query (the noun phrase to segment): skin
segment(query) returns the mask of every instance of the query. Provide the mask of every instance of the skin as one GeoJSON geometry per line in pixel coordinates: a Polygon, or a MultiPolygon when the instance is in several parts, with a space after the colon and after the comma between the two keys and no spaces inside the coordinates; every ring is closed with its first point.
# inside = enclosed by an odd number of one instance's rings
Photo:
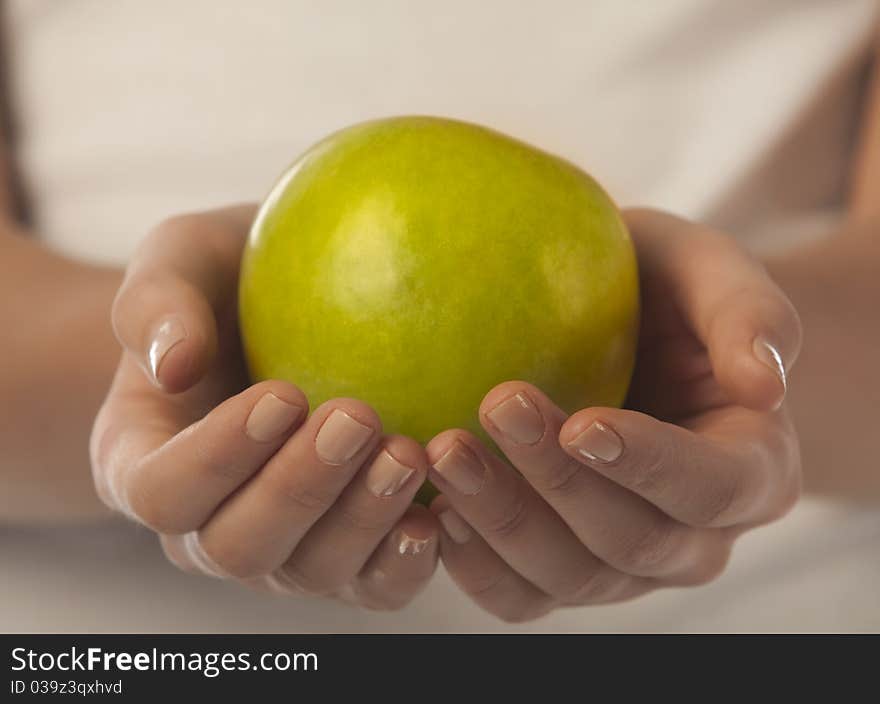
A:
{"type": "Polygon", "coordinates": [[[760,263],[745,255],[725,237],[661,213],[635,210],[627,215],[642,273],[677,293],[673,307],[656,313],[657,351],[640,359],[630,409],[586,408],[566,417],[538,388],[512,381],[491,390],[480,405],[480,422],[522,474],[489,455],[475,437],[456,429],[439,434],[424,451],[407,439],[383,436],[371,408],[347,398],[316,409],[311,419],[339,407],[373,429],[372,442],[390,449],[416,470],[397,496],[373,501],[362,491],[374,450],[356,457],[331,480],[312,454],[317,429],[311,420],[290,425],[282,445],[254,447],[245,432],[248,414],[267,389],[290,402],[306,404],[297,388],[269,380],[264,387],[245,387],[222,292],[230,288],[251,210],[241,207],[166,221],[148,238],[133,261],[113,310],[124,354],[114,342],[108,313],[123,273],[71,262],[36,244],[10,208],[0,226],[0,326],[17,334],[0,373],[2,471],[0,515],[7,522],[53,522],[105,515],[92,487],[85,447],[91,419],[107,392],[91,436],[97,490],[111,506],[157,528],[170,559],[185,569],[227,574],[255,586],[330,594],[374,608],[396,608],[407,602],[428,580],[439,553],[458,583],[482,607],[509,621],[527,620],[558,606],[616,601],[668,584],[699,584],[720,573],[736,535],[786,512],[797,493],[800,468],[790,414],[801,428],[807,489],[852,500],[877,501],[880,491],[871,441],[880,386],[875,360],[867,353],[880,345],[880,334],[871,302],[878,299],[880,154],[876,135],[880,106],[876,89],[863,118],[867,128],[858,153],[851,222],[821,242],[760,263]],[[508,441],[490,421],[490,411],[519,391],[538,408],[544,429],[539,442],[523,447],[508,441]],[[461,496],[432,468],[451,446],[468,448],[486,473],[477,493],[461,496]],[[599,464],[571,451],[570,442],[597,417],[621,437],[624,452],[611,463],[599,464]],[[160,364],[158,379],[150,379],[148,353],[155,326],[171,311],[188,321],[189,336],[160,364]],[[755,360],[749,343],[759,331],[776,345],[790,374],[791,390],[780,410],[778,376],[755,360]],[[400,507],[426,472],[444,492],[428,510],[400,507]],[[249,497],[266,511],[261,526],[234,518],[217,496],[249,497]],[[689,383],[659,382],[650,369],[663,369],[679,343],[694,366],[675,372],[689,383]],[[458,543],[436,519],[449,509],[464,520],[469,537],[458,543]],[[363,563],[333,572],[329,556],[354,544],[363,563]],[[767,271],[799,309],[808,342],[796,369],[798,326],[789,304],[767,271]],[[608,504],[619,507],[602,527],[583,521],[608,504]],[[224,465],[209,449],[220,440],[240,462],[224,465]],[[280,559],[266,536],[287,539],[294,550],[280,559]],[[403,530],[423,548],[416,554],[400,554],[403,530]],[[730,275],[701,281],[698,260],[730,275]],[[669,258],[685,238],[701,257],[669,258]],[[289,580],[277,575],[298,551],[289,580]],[[189,493],[179,502],[180,481],[189,482],[189,493]],[[299,520],[293,526],[282,519],[295,509],[299,520]]]}
{"type": "MultiPolygon", "coordinates": [[[[702,584],[716,577],[725,566],[734,540],[747,530],[782,516],[794,505],[801,488],[800,463],[796,434],[781,400],[786,389],[774,370],[754,354],[753,339],[771,340],[789,369],[799,353],[801,330],[793,307],[760,267],[728,239],[660,212],[635,210],[626,213],[638,249],[643,287],[643,322],[638,367],[626,409],[592,407],[569,415],[536,386],[516,381],[498,385],[482,400],[480,423],[518,472],[492,454],[476,436],[458,429],[441,433],[426,446],[433,467],[429,476],[442,493],[430,508],[443,519],[468,529],[443,533],[443,561],[455,581],[483,607],[507,621],[533,618],[559,606],[597,604],[629,599],[660,587],[702,584]],[[506,431],[492,412],[513,399],[528,399],[541,430],[524,441],[506,431]],[[578,437],[596,423],[619,442],[618,455],[585,456],[578,451],[578,437]],[[484,479],[478,491],[463,490],[454,482],[462,462],[471,462],[484,479]],[[725,261],[723,270],[710,265],[725,261]]],[[[530,413],[519,403],[509,406],[521,417],[530,413]]]]}
{"type": "Polygon", "coordinates": [[[795,433],[781,404],[784,388],[776,370],[754,356],[753,339],[771,339],[789,366],[797,355],[801,339],[797,317],[787,299],[756,262],[725,237],[653,210],[625,212],[640,260],[644,303],[642,345],[631,400],[667,423],[637,412],[593,407],[569,418],[533,385],[511,381],[493,389],[480,405],[482,426],[520,473],[489,452],[476,436],[461,430],[441,433],[424,448],[405,436],[383,437],[380,418],[370,407],[352,399],[327,400],[306,419],[307,399],[301,389],[276,379],[247,386],[235,321],[235,284],[253,205],[170,219],[149,236],[133,259],[113,308],[114,329],[126,351],[91,437],[96,485],[104,502],[159,532],[168,556],[181,567],[248,582],[322,595],[355,595],[362,603],[392,607],[406,602],[432,574],[439,540],[451,575],[487,609],[507,620],[536,616],[556,605],[599,603],[635,596],[657,586],[704,583],[722,570],[734,538],[745,529],[782,515],[794,503],[801,485],[795,433]],[[566,444],[596,416],[625,438],[627,450],[605,479],[590,471],[566,444]],[[335,408],[374,430],[370,440],[347,463],[332,467],[317,456],[317,435],[335,408]],[[490,410],[515,393],[525,394],[537,406],[545,424],[539,443],[516,447],[486,419],[490,410]],[[254,442],[246,433],[250,414],[268,391],[303,411],[268,442],[254,442]],[[461,495],[437,467],[456,440],[478,457],[486,476],[478,493],[461,495]],[[366,488],[379,445],[416,471],[391,496],[374,497],[366,488]],[[464,552],[438,525],[453,509],[485,540],[467,540],[464,552]],[[539,601],[491,590],[482,575],[491,564],[509,573],[498,585],[518,584],[539,601]],[[159,358],[150,354],[163,322],[173,318],[185,334],[159,358]],[[419,506],[408,507],[426,475],[443,493],[430,512],[419,506]],[[370,578],[381,558],[382,594],[370,578]],[[425,546],[415,555],[405,553],[414,540],[425,546]]]}
{"type": "Polygon", "coordinates": [[[108,515],[91,486],[87,445],[94,417],[105,396],[113,370],[119,361],[119,349],[109,324],[110,305],[122,278],[122,272],[72,261],[50,251],[38,244],[20,224],[11,221],[9,212],[0,215],[0,326],[14,343],[5,345],[0,375],[0,521],[7,523],[48,523],[91,520],[108,515]]]}
{"type": "Polygon", "coordinates": [[[236,286],[244,236],[256,210],[251,205],[173,219],[156,228],[133,259],[112,310],[114,329],[125,350],[108,396],[96,420],[91,445],[95,482],[102,501],[157,531],[170,560],[183,569],[229,578],[287,594],[334,596],[374,608],[396,608],[408,602],[433,574],[438,556],[437,521],[431,513],[412,501],[428,470],[425,449],[407,437],[383,435],[380,417],[367,405],[354,399],[329,399],[308,416],[309,400],[297,387],[275,379],[248,386],[235,325],[236,286]],[[370,434],[368,440],[345,462],[329,462],[320,456],[318,436],[334,412],[342,412],[370,434]],[[299,410],[269,436],[248,433],[253,412],[267,394],[299,410]],[[377,496],[369,489],[371,471],[384,451],[413,473],[390,495],[377,496]],[[176,319],[186,335],[160,359],[151,358],[152,338],[168,317],[176,319]]]}

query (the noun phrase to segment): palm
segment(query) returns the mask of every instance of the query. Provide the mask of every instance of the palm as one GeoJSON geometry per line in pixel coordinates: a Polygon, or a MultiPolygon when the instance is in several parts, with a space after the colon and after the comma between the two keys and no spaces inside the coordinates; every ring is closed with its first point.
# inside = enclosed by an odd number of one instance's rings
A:
{"type": "Polygon", "coordinates": [[[666,421],[684,424],[687,419],[728,403],[728,399],[715,378],[707,349],[690,328],[683,314],[669,294],[672,282],[656,275],[642,278],[642,314],[636,367],[626,404],[627,408],[642,411],[666,421]]]}

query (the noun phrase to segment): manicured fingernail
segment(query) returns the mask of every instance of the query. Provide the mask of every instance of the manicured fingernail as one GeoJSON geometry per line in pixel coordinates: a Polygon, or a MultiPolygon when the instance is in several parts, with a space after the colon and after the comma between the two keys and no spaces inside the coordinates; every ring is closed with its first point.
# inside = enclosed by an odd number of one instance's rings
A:
{"type": "Polygon", "coordinates": [[[374,432],[372,428],[359,422],[341,409],[335,409],[325,420],[318,433],[315,440],[316,451],[321,460],[328,464],[335,465],[341,465],[348,461],[362,449],[372,436],[374,432]]]}
{"type": "Polygon", "coordinates": [[[372,463],[365,477],[365,482],[371,493],[378,497],[387,497],[396,493],[404,486],[415,470],[403,464],[393,457],[388,451],[383,449],[372,463]]]}
{"type": "Polygon", "coordinates": [[[754,354],[758,360],[770,368],[780,381],[782,387],[781,394],[776,406],[781,405],[787,390],[787,383],[786,374],[783,361],[777,349],[762,336],[757,336],[753,343],[753,350],[754,354]]]}
{"type": "Polygon", "coordinates": [[[472,532],[467,523],[453,510],[448,509],[441,512],[438,517],[446,532],[453,541],[458,544],[465,544],[470,539],[472,532]]]}
{"type": "Polygon", "coordinates": [[[459,441],[456,441],[437,461],[434,465],[434,469],[459,492],[466,495],[474,495],[479,492],[483,485],[485,476],[485,468],[473,452],[459,441]]]}
{"type": "Polygon", "coordinates": [[[525,394],[517,393],[501,403],[486,414],[492,423],[505,435],[517,444],[534,444],[543,437],[545,429],[543,418],[537,408],[525,394]]]}
{"type": "Polygon", "coordinates": [[[301,407],[284,401],[269,391],[261,397],[253,408],[247,419],[245,430],[247,435],[253,440],[260,442],[267,442],[275,439],[290,428],[303,412],[301,407]]]}
{"type": "Polygon", "coordinates": [[[400,555],[409,555],[414,556],[420,554],[426,550],[430,542],[430,538],[415,538],[401,531],[398,549],[400,555]]]}
{"type": "Polygon", "coordinates": [[[179,318],[175,316],[164,319],[158,326],[149,347],[148,358],[150,368],[154,381],[158,382],[160,366],[167,354],[173,347],[186,338],[186,330],[179,318]]]}
{"type": "Polygon", "coordinates": [[[602,422],[597,420],[567,445],[574,449],[582,456],[591,461],[602,463],[609,463],[618,459],[623,454],[623,442],[620,436],[609,426],[602,422]]]}

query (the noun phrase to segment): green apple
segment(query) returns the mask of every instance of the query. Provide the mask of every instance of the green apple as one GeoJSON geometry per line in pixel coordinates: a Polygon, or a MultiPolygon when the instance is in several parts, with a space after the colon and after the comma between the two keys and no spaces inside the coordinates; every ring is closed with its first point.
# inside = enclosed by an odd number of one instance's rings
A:
{"type": "Polygon", "coordinates": [[[634,362],[638,312],[638,284],[634,251],[626,228],[612,200],[592,178],[568,162],[492,130],[458,121],[425,117],[401,117],[360,124],[331,135],[300,157],[273,188],[256,218],[244,252],[240,282],[240,327],[246,359],[254,379],[279,378],[295,383],[308,395],[312,408],[333,397],[356,397],[374,406],[387,433],[405,433],[423,443],[443,429],[461,427],[483,435],[476,412],[483,396],[497,383],[515,378],[536,384],[567,412],[591,405],[618,405],[624,400],[634,362]]]}

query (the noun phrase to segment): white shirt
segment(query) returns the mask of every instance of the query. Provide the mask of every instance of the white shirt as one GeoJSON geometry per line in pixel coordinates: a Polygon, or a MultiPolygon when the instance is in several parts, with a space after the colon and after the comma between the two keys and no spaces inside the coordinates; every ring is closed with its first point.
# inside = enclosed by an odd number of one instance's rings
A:
{"type": "MultiPolygon", "coordinates": [[[[620,203],[653,205],[724,227],[756,246],[771,246],[813,233],[834,220],[839,203],[861,86],[859,79],[877,6],[873,0],[670,0],[646,4],[619,0],[516,2],[301,1],[264,0],[259,3],[188,1],[12,0],[9,10],[14,96],[20,130],[18,153],[40,234],[50,246],[76,257],[123,263],[138,240],[156,223],[172,213],[262,197],[285,166],[317,139],[345,125],[379,116],[420,113],[450,116],[482,123],[564,156],[594,175],[620,203]]],[[[234,585],[183,575],[164,562],[152,535],[123,523],[113,529],[14,529],[0,534],[0,627],[4,630],[164,631],[413,631],[878,630],[880,622],[876,584],[880,584],[880,512],[804,502],[788,519],[742,538],[728,572],[708,588],[665,591],[618,606],[561,611],[530,624],[507,627],[470,604],[441,571],[428,590],[403,612],[379,615],[319,600],[285,601],[246,592],[234,585]]]]}

